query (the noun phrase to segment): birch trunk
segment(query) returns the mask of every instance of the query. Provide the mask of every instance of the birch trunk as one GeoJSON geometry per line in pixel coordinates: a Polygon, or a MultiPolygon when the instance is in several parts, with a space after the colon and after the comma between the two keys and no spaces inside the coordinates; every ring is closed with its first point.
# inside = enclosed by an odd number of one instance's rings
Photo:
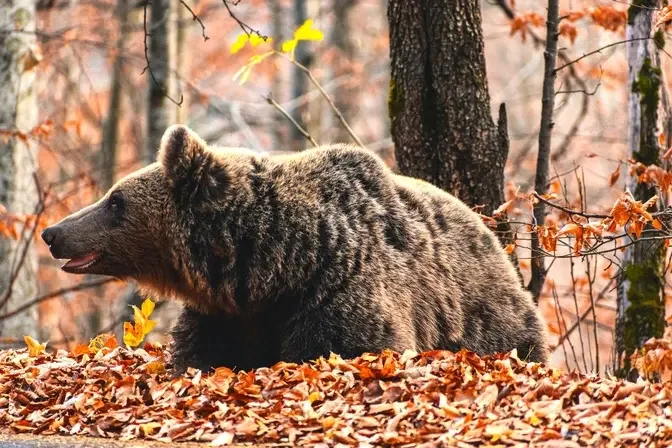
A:
{"type": "MultiPolygon", "coordinates": [[[[615,341],[615,371],[618,376],[633,378],[637,376],[630,366],[629,356],[649,338],[662,336],[664,331],[664,301],[661,286],[663,282],[664,247],[656,241],[642,241],[628,248],[623,259],[622,281],[618,290],[615,341]]],[[[647,165],[660,163],[657,131],[662,84],[658,50],[655,43],[650,40],[639,40],[627,42],[629,95],[628,100],[628,158],[647,165]]],[[[657,0],[638,0],[628,9],[628,24],[626,30],[626,40],[651,37],[655,8],[660,6],[657,0]]],[[[646,201],[657,193],[655,189],[628,177],[626,186],[638,200],[646,201]]],[[[662,31],[656,32],[656,40],[662,39],[662,31]]]]}
{"type": "MultiPolygon", "coordinates": [[[[39,60],[35,37],[36,0],[14,0],[0,3],[0,130],[28,132],[38,124],[38,113],[34,89],[35,67],[39,60]]],[[[39,202],[38,192],[34,177],[37,170],[37,150],[34,144],[22,142],[19,138],[10,137],[5,140],[0,137],[0,201],[11,214],[22,215],[35,214],[39,202]]],[[[0,305],[0,312],[14,309],[35,296],[37,292],[37,256],[27,228],[19,242],[0,236],[0,299],[8,297],[6,303],[0,305]],[[21,255],[27,243],[29,247],[24,257],[21,255]],[[13,275],[19,266],[18,275],[13,275]]],[[[37,310],[33,307],[27,311],[0,323],[0,335],[20,338],[24,335],[37,335],[37,310]]]]}

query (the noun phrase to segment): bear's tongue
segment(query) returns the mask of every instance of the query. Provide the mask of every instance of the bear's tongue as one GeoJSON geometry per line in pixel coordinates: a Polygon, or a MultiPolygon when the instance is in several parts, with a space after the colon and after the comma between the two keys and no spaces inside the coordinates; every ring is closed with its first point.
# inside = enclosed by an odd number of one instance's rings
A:
{"type": "Polygon", "coordinates": [[[62,267],[77,268],[85,266],[93,262],[98,258],[98,254],[96,252],[92,252],[82,257],[74,258],[66,262],[62,267]]]}

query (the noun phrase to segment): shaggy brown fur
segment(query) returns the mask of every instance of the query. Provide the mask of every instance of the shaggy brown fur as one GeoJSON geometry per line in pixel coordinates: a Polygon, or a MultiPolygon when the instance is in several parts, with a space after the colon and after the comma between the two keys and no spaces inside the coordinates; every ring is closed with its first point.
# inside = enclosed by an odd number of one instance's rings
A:
{"type": "Polygon", "coordinates": [[[399,351],[466,348],[482,354],[518,349],[520,356],[543,362],[547,355],[544,326],[528,293],[522,288],[513,267],[497,239],[477,215],[456,198],[424,182],[393,174],[378,157],[367,151],[344,145],[333,145],[289,155],[263,157],[246,150],[209,148],[197,135],[181,125],[167,129],[157,162],[121,180],[97,203],[45,231],[45,238],[56,258],[77,257],[63,268],[69,272],[102,274],[134,279],[158,296],[179,298],[186,305],[174,328],[173,358],[178,371],[190,366],[202,368],[224,365],[245,369],[285,361],[308,360],[334,352],[346,357],[389,348],[399,351]],[[80,266],[93,256],[93,264],[80,266]]]}

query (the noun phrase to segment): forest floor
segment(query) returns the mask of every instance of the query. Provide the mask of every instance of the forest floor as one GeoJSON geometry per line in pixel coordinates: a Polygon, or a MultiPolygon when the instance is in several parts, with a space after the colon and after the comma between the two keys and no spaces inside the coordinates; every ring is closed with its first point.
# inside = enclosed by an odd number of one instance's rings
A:
{"type": "MultiPolygon", "coordinates": [[[[0,350],[0,447],[89,447],[230,446],[234,444],[284,446],[307,444],[314,446],[354,445],[367,446],[565,446],[669,446],[672,442],[672,383],[641,381],[635,383],[599,376],[587,376],[522,361],[514,353],[482,357],[466,351],[454,353],[444,351],[367,354],[349,361],[334,355],[301,365],[284,363],[248,372],[235,372],[223,367],[207,374],[194,369],[175,379],[165,370],[169,355],[160,345],[147,343],[137,350],[117,346],[112,338],[94,345],[47,353],[42,346],[29,345],[29,349],[0,350]]],[[[653,341],[644,357],[634,359],[639,368],[659,367],[670,343],[653,341]]]]}

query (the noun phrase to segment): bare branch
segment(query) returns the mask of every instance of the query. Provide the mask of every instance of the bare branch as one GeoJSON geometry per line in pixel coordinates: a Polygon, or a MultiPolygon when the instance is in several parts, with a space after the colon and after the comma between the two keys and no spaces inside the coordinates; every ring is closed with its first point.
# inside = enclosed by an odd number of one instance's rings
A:
{"type": "Polygon", "coordinates": [[[581,57],[567,62],[554,70],[557,72],[578,62],[589,56],[600,53],[604,50],[608,48],[623,44],[630,42],[646,40],[653,39],[650,37],[645,37],[641,38],[635,38],[611,43],[597,49],[588,53],[584,53],[581,57]]]}
{"type": "Polygon", "coordinates": [[[192,15],[194,21],[197,21],[200,25],[202,29],[202,35],[205,41],[209,40],[210,38],[206,35],[206,31],[204,23],[202,21],[185,2],[184,0],[180,0],[180,2],[192,15]]]}
{"type": "Polygon", "coordinates": [[[149,48],[147,42],[147,38],[152,34],[148,32],[147,23],[147,7],[151,2],[151,0],[146,0],[144,7],[144,15],[143,19],[144,33],[144,48],[145,60],[147,64],[146,66],[142,71],[142,75],[147,71],[149,71],[151,77],[154,82],[162,91],[164,95],[172,102],[178,106],[181,106],[184,100],[183,95],[180,95],[180,99],[179,102],[173,99],[168,93],[164,87],[160,84],[155,75],[152,69],[150,60],[149,55],[149,48]]]}
{"type": "Polygon", "coordinates": [[[338,118],[341,123],[359,147],[364,147],[364,145],[348,124],[345,119],[332,100],[320,84],[314,77],[309,69],[295,60],[290,58],[283,53],[275,52],[288,60],[306,74],[313,85],[318,89],[338,118]]]}
{"type": "Polygon", "coordinates": [[[70,292],[74,292],[97,287],[109,283],[117,281],[115,278],[106,278],[99,280],[85,283],[81,283],[77,285],[60,289],[43,295],[25,303],[16,309],[0,315],[0,321],[10,318],[42,302],[65,294],[70,292]]]}
{"type": "Polygon", "coordinates": [[[291,122],[301,134],[312,143],[314,147],[319,147],[319,145],[309,133],[302,128],[290,114],[286,111],[274,100],[270,96],[264,97],[268,103],[273,106],[291,122]]]}

